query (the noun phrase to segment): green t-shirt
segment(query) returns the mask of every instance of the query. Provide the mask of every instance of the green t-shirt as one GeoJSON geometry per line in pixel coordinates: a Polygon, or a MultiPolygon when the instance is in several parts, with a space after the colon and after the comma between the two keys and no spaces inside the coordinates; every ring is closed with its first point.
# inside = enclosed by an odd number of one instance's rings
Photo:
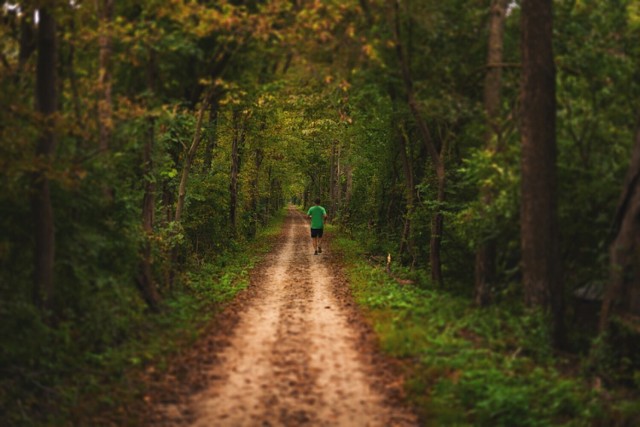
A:
{"type": "Polygon", "coordinates": [[[323,218],[326,214],[326,210],[321,206],[315,205],[308,209],[307,215],[311,216],[311,228],[316,229],[323,229],[323,218]]]}

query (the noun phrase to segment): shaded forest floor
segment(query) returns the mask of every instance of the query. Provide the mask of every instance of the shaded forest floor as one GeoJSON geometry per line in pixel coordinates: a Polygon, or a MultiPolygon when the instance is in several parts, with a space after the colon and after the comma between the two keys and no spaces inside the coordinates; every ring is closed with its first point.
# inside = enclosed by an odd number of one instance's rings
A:
{"type": "Polygon", "coordinates": [[[203,426],[218,425],[327,425],[408,426],[417,424],[416,418],[402,403],[402,382],[388,361],[377,352],[374,334],[353,303],[349,287],[326,238],[323,253],[317,256],[313,255],[308,234],[308,224],[302,214],[290,207],[282,233],[275,248],[251,274],[251,285],[218,318],[211,331],[200,339],[194,347],[173,363],[167,374],[156,376],[156,383],[145,399],[150,403],[147,424],[168,426],[185,425],[203,426]]]}

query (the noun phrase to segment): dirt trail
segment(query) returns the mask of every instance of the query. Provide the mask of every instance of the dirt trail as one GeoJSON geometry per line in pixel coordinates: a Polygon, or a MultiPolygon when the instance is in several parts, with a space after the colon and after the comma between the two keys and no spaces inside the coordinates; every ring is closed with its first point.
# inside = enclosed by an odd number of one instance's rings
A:
{"type": "Polygon", "coordinates": [[[373,363],[370,349],[362,350],[362,323],[355,321],[345,281],[337,276],[339,270],[331,261],[330,248],[325,248],[325,254],[313,255],[306,221],[302,214],[290,208],[281,242],[253,274],[252,282],[255,292],[240,313],[237,324],[222,349],[217,350],[215,361],[208,369],[206,386],[183,403],[164,407],[162,417],[165,425],[190,425],[196,427],[223,426],[295,426],[302,425],[325,426],[403,426],[416,425],[415,418],[406,409],[392,403],[379,365],[373,363]]]}

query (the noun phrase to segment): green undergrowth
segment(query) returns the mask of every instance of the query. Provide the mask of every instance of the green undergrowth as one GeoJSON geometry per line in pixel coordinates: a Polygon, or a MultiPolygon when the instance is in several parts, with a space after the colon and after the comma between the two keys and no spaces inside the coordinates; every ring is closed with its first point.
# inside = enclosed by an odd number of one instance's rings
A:
{"type": "MultiPolygon", "coordinates": [[[[17,426],[116,425],[139,425],[141,413],[137,413],[136,404],[141,404],[146,393],[146,380],[151,373],[162,376],[176,355],[189,348],[210,324],[214,316],[242,290],[248,286],[250,271],[258,260],[272,248],[281,229],[284,217],[284,211],[252,241],[202,259],[192,257],[184,273],[178,278],[174,291],[164,294],[161,312],[154,314],[135,309],[128,313],[119,313],[118,337],[101,348],[86,352],[78,342],[82,340],[82,334],[91,334],[91,325],[70,325],[71,333],[62,332],[63,325],[40,334],[48,340],[40,343],[44,348],[37,360],[25,362],[22,366],[4,367],[9,374],[0,379],[0,425],[17,426]]],[[[25,336],[25,346],[38,346],[25,336]]]]}
{"type": "Polygon", "coordinates": [[[503,304],[483,309],[474,308],[468,298],[456,296],[441,290],[419,287],[413,284],[401,284],[386,273],[383,267],[366,262],[358,244],[344,237],[336,237],[333,249],[341,252],[356,301],[365,311],[379,337],[382,350],[400,360],[405,368],[405,388],[424,425],[487,426],[585,426],[626,425],[639,414],[640,408],[637,402],[609,399],[606,392],[589,384],[575,367],[565,368],[549,346],[549,338],[543,317],[538,313],[527,311],[517,304],[503,304]]]}

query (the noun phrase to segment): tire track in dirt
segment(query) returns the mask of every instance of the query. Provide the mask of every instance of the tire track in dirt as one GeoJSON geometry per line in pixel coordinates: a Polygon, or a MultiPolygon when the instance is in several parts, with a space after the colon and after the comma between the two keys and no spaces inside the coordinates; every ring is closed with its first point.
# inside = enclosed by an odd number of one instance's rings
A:
{"type": "Polygon", "coordinates": [[[360,353],[356,344],[361,333],[352,323],[352,318],[344,307],[345,302],[335,290],[338,285],[346,285],[345,281],[338,281],[325,255],[314,256],[308,234],[308,225],[303,215],[291,208],[288,214],[283,242],[274,253],[267,256],[264,265],[253,273],[252,286],[256,286],[256,293],[242,314],[227,344],[216,356],[217,362],[208,372],[209,384],[201,391],[191,396],[183,413],[189,415],[188,420],[175,420],[171,425],[188,423],[194,427],[217,426],[403,426],[416,425],[415,417],[402,407],[392,405],[380,386],[382,382],[373,366],[360,353]]]}

